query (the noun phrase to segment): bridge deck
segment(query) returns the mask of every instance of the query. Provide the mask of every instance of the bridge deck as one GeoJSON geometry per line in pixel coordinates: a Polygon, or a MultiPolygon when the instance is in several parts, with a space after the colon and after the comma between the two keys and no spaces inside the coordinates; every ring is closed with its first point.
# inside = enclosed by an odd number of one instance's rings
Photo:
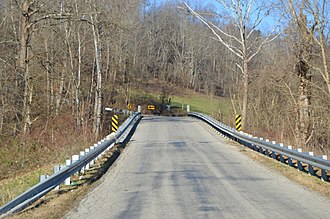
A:
{"type": "Polygon", "coordinates": [[[330,201],[317,194],[313,193],[256,163],[238,151],[237,147],[226,144],[224,140],[206,128],[204,124],[196,119],[190,118],[164,117],[151,117],[144,117],[124,152],[98,185],[85,197],[79,205],[68,214],[66,218],[327,218],[330,214],[330,201]]]}

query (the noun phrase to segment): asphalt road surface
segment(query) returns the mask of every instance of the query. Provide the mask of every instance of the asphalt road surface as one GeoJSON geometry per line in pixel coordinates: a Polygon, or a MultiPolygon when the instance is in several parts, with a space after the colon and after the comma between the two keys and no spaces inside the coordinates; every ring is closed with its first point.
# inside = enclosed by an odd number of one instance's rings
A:
{"type": "Polygon", "coordinates": [[[225,140],[207,128],[205,124],[195,118],[155,117],[149,117],[143,118],[129,144],[116,162],[102,179],[76,207],[66,215],[66,218],[127,218],[131,219],[138,218],[253,218],[330,218],[330,200],[310,191],[278,174],[273,172],[253,161],[240,152],[238,147],[227,144],[225,140]]]}

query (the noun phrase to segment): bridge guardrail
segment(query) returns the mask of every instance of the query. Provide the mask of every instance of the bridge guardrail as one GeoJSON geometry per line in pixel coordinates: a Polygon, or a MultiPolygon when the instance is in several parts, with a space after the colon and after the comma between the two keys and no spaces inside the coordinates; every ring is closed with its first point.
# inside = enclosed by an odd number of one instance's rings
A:
{"type": "Polygon", "coordinates": [[[69,177],[83,168],[98,157],[105,151],[113,147],[113,146],[120,138],[123,135],[127,132],[130,132],[136,123],[141,117],[141,113],[137,112],[131,115],[118,129],[116,133],[112,133],[94,145],[94,149],[90,151],[84,156],[83,156],[77,161],[66,167],[55,174],[52,175],[44,181],[43,181],[32,187],[22,194],[0,208],[0,218],[1,218],[11,213],[17,212],[22,210],[37,200],[45,195],[57,186],[64,182],[69,177]]]}
{"type": "Polygon", "coordinates": [[[269,140],[255,137],[252,136],[243,132],[239,132],[232,128],[223,124],[209,116],[205,115],[201,113],[193,112],[189,112],[188,116],[196,117],[204,121],[220,132],[225,136],[242,144],[269,156],[275,159],[279,159],[282,163],[286,163],[291,166],[295,165],[294,160],[296,163],[298,170],[304,170],[304,164],[308,165],[308,173],[311,175],[315,175],[317,170],[316,171],[315,166],[321,170],[321,179],[325,181],[329,181],[329,176],[326,174],[330,172],[330,160],[327,160],[326,156],[313,156],[312,152],[307,153],[303,152],[299,149],[293,149],[289,146],[284,146],[283,144],[279,144],[275,142],[269,142],[269,140]]]}

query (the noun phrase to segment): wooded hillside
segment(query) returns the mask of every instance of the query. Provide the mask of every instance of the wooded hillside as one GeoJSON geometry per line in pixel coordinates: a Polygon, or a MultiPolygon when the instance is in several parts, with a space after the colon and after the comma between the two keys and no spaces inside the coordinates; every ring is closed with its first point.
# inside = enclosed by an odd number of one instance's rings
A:
{"type": "Polygon", "coordinates": [[[33,136],[48,136],[46,141],[53,141],[53,133],[63,120],[71,124],[70,128],[79,133],[89,130],[96,136],[102,133],[102,124],[105,106],[124,106],[131,101],[130,89],[147,86],[154,81],[212,95],[226,97],[232,99],[233,117],[236,113],[243,114],[244,129],[246,132],[267,134],[271,138],[323,152],[330,150],[330,73],[328,66],[330,60],[329,23],[329,2],[325,0],[276,0],[272,1],[246,0],[220,0],[200,6],[193,1],[183,5],[182,1],[172,1],[156,5],[145,0],[52,0],[1,0],[0,8],[0,141],[8,143],[10,138],[20,139],[24,143],[33,136]]]}

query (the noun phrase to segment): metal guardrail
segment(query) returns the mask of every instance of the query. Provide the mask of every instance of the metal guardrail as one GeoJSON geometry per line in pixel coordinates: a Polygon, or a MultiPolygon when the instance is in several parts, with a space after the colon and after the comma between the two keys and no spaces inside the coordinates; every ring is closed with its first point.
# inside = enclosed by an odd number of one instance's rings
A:
{"type": "Polygon", "coordinates": [[[189,112],[188,116],[196,117],[204,121],[220,132],[225,136],[242,144],[269,156],[275,159],[279,159],[283,164],[287,161],[290,166],[294,166],[293,160],[295,160],[297,164],[297,168],[302,171],[304,168],[303,164],[308,165],[308,171],[310,175],[315,175],[316,171],[314,167],[320,168],[322,173],[321,176],[321,180],[329,181],[329,178],[326,172],[330,172],[330,160],[325,159],[321,158],[323,157],[310,155],[309,153],[302,152],[298,149],[291,149],[283,144],[279,144],[275,142],[270,142],[261,138],[254,137],[251,135],[241,132],[237,132],[235,129],[225,125],[216,120],[209,116],[199,113],[193,112],[189,112]],[[286,156],[286,158],[283,157],[286,156]]]}
{"type": "Polygon", "coordinates": [[[0,218],[1,218],[11,213],[17,212],[22,210],[37,200],[45,195],[57,186],[64,182],[68,178],[72,175],[80,170],[103,153],[105,151],[109,149],[120,139],[122,135],[127,135],[132,129],[135,125],[137,121],[141,118],[141,113],[137,112],[131,115],[119,128],[117,132],[109,135],[105,138],[101,140],[98,144],[94,144],[95,148],[75,162],[61,170],[57,173],[51,176],[44,181],[39,183],[28,190],[16,198],[11,201],[0,208],[0,218]]]}

